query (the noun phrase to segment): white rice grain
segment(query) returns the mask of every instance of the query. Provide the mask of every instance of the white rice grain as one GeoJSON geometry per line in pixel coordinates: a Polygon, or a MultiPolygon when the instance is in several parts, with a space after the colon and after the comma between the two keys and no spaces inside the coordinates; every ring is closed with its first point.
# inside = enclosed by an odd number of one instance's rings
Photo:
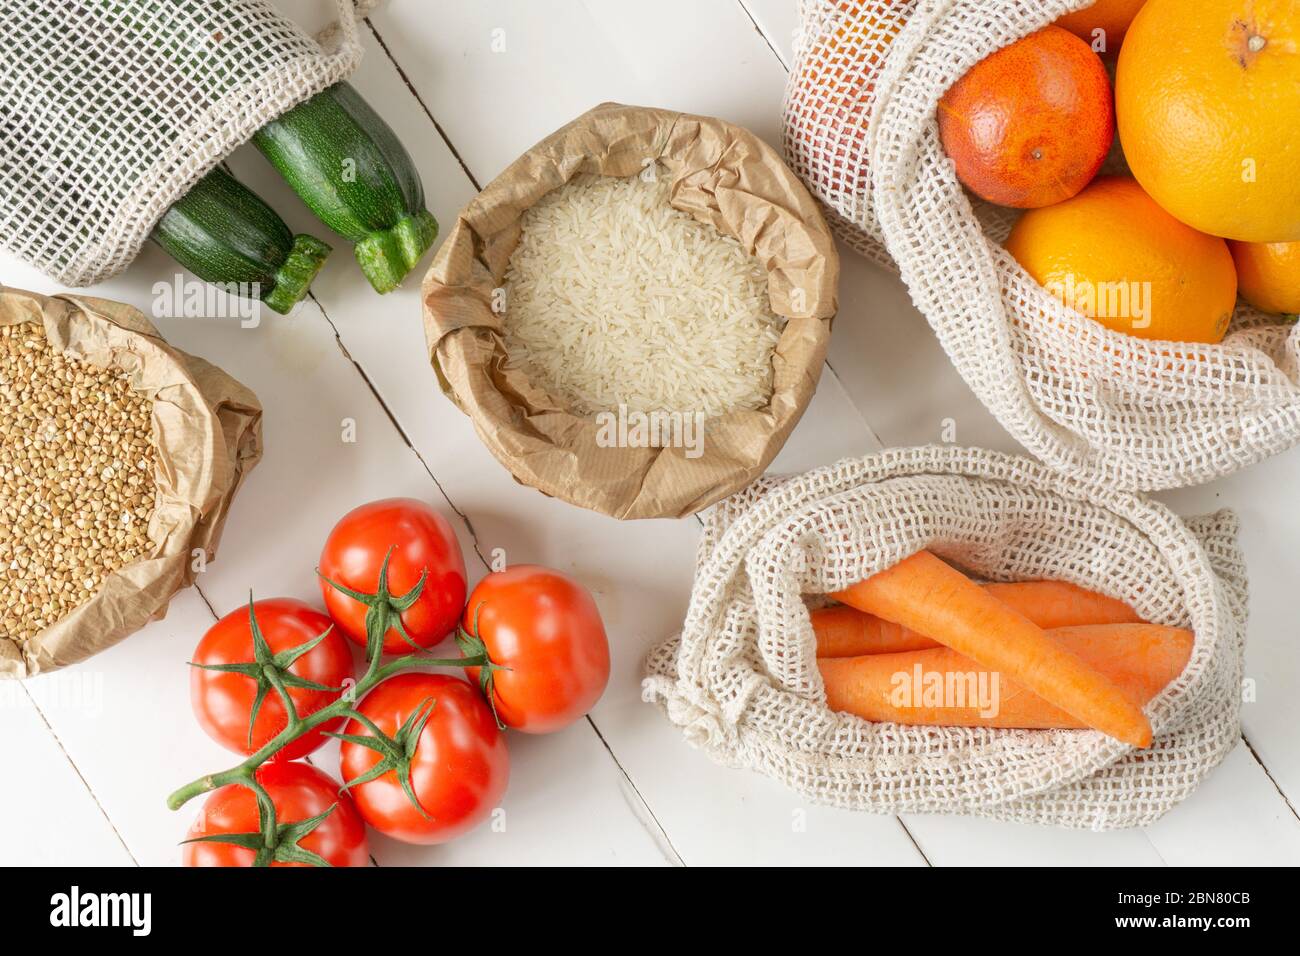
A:
{"type": "Polygon", "coordinates": [[[737,408],[757,409],[769,401],[772,388],[772,355],[785,321],[772,313],[763,268],[735,240],[669,206],[669,178],[660,174],[653,181],[583,175],[545,197],[523,215],[523,234],[506,272],[505,345],[510,358],[533,382],[567,403],[576,414],[592,414],[626,405],[629,411],[700,412],[710,418],[737,408]]]}

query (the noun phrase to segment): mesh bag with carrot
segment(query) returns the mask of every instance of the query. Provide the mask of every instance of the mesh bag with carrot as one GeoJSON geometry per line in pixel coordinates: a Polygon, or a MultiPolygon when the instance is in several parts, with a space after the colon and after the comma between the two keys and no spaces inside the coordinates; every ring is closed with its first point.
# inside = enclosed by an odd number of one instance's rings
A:
{"type": "Polygon", "coordinates": [[[789,478],[766,478],[715,507],[707,516],[690,607],[681,634],[652,650],[646,661],[645,692],[692,741],[725,764],[759,770],[824,803],[878,812],[943,812],[1099,830],[1148,824],[1186,797],[1239,740],[1239,694],[1245,621],[1245,575],[1230,512],[1182,521],[1161,504],[1058,474],[1028,459],[969,449],[931,447],[888,451],[789,478]]]}
{"type": "Polygon", "coordinates": [[[962,377],[1010,433],[1037,457],[1066,473],[1134,490],[1180,487],[1215,479],[1300,442],[1300,236],[1300,192],[1283,119],[1300,108],[1288,47],[1300,20],[1294,3],[1244,0],[1052,0],[1030,3],[1023,0],[799,0],[800,25],[785,103],[785,150],[791,164],[827,208],[832,226],[854,250],[898,272],[962,377]],[[1196,125],[1186,118],[1215,112],[1223,121],[1196,125]],[[1073,89],[1057,103],[1046,90],[1073,89]]]}

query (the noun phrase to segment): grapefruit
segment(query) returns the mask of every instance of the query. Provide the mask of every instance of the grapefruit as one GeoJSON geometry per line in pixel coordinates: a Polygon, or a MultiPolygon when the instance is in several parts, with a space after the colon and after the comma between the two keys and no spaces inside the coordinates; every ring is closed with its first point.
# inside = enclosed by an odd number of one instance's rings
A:
{"type": "Polygon", "coordinates": [[[1300,115],[1300,4],[1294,0],[1148,0],[1131,24],[1117,63],[1116,98],[1119,134],[1130,169],[1148,193],[1178,219],[1203,232],[1241,241],[1270,243],[1300,241],[1300,138],[1295,127],[1300,115]]]}

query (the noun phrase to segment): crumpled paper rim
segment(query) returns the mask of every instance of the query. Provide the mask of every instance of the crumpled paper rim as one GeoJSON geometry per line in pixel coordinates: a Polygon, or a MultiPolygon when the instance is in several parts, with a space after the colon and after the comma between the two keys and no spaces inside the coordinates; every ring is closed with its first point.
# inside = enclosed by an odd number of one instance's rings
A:
{"type": "Polygon", "coordinates": [[[811,399],[824,363],[836,301],[839,257],[817,204],[775,150],[744,129],[714,118],[608,103],[592,109],[531,148],[491,183],[458,215],[423,284],[424,321],[430,357],[443,392],[472,419],[480,439],[517,480],[554,497],[619,518],[678,517],[694,513],[751,482],[775,457],[811,399]],[[519,216],[545,195],[583,172],[623,177],[638,174],[650,158],[663,164],[672,180],[672,205],[738,239],[767,268],[772,309],[789,320],[773,354],[774,389],[770,404],[758,410],[735,410],[706,423],[703,455],[691,459],[682,448],[610,448],[597,445],[597,423],[569,412],[564,404],[532,384],[508,359],[501,339],[502,317],[493,311],[493,291],[502,285],[506,268],[520,237],[519,216]]]}
{"type": "Polygon", "coordinates": [[[147,623],[164,615],[172,595],[194,581],[194,552],[201,549],[205,562],[213,559],[231,500],[243,479],[262,456],[261,406],[253,392],[213,365],[169,346],[139,310],[104,299],[66,295],[49,297],[13,289],[0,289],[0,326],[39,321],[53,347],[101,367],[115,366],[130,375],[132,388],[153,399],[152,434],[158,453],[154,474],[158,501],[148,529],[152,547],[148,556],[109,575],[92,599],[21,646],[0,634],[0,677],[23,678],[69,666],[113,645],[147,623]]]}

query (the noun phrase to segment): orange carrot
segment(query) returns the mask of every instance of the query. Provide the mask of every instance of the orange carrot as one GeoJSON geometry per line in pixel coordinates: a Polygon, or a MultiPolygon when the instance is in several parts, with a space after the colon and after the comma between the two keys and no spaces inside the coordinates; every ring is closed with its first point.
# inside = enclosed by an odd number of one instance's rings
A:
{"type": "MultiPolygon", "coordinates": [[[[1080,728],[1087,725],[1023,688],[1000,672],[986,668],[946,647],[919,651],[818,660],[830,707],[874,721],[919,725],[976,726],[1011,728],[1080,728]]],[[[1051,640],[1106,676],[1134,706],[1144,706],[1184,669],[1191,655],[1193,636],[1188,630],[1149,624],[1119,624],[1069,627],[1047,631],[1051,640]]]]}
{"type": "Polygon", "coordinates": [[[1005,583],[989,583],[982,585],[984,590],[1020,612],[1040,627],[1047,629],[1093,624],[1143,623],[1141,619],[1129,605],[1116,599],[1067,582],[1045,580],[1005,583]]]}
{"type": "Polygon", "coordinates": [[[1133,746],[1146,747],[1151,742],[1151,728],[1139,705],[1130,700],[1110,679],[1049,638],[1044,630],[929,552],[922,551],[832,597],[843,603],[900,625],[938,641],[989,669],[995,670],[1081,722],[1133,746]]]}
{"type": "Polygon", "coordinates": [[[843,605],[836,605],[812,611],[811,618],[816,639],[816,654],[818,658],[840,658],[932,648],[942,646],[933,640],[880,618],[843,605]]]}
{"type": "MultiPolygon", "coordinates": [[[[1121,601],[1066,582],[1050,581],[1027,581],[1023,582],[982,584],[985,590],[1044,629],[1092,624],[1141,623],[1141,619],[1130,606],[1121,601]]],[[[848,657],[866,654],[889,653],[938,647],[939,643],[900,626],[842,605],[812,611],[811,618],[817,637],[817,657],[848,657]]]]}

